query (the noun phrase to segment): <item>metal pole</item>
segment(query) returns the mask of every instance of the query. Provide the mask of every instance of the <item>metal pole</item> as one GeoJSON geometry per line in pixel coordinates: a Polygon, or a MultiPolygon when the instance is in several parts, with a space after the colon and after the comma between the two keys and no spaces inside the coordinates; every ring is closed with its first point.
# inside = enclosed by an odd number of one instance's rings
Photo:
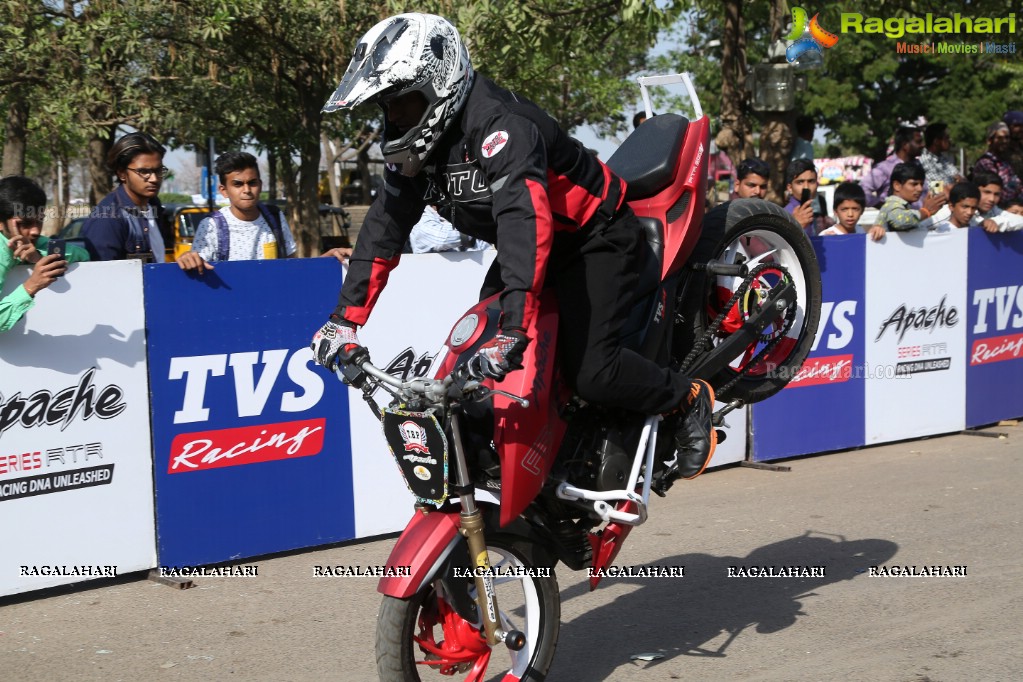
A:
{"type": "Polygon", "coordinates": [[[214,138],[210,135],[207,142],[207,185],[208,207],[211,212],[215,209],[216,204],[214,196],[214,189],[216,185],[214,182],[214,138]]]}

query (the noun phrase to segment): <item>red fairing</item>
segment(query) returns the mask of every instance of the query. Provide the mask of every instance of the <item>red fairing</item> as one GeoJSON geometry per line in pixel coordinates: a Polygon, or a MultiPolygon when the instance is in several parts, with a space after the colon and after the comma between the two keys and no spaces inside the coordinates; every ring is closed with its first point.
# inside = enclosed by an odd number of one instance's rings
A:
{"type": "MultiPolygon", "coordinates": [[[[552,290],[545,290],[540,297],[539,308],[527,333],[531,341],[523,357],[523,369],[512,372],[497,386],[488,381],[488,385],[527,399],[530,406],[523,408],[517,403],[499,395],[493,397],[495,424],[494,441],[500,457],[502,476],[500,524],[504,526],[514,520],[539,493],[552,465],[565,431],[565,425],[558,413],[558,407],[566,396],[555,369],[558,318],[556,296],[552,290]]],[[[470,357],[480,345],[493,336],[497,326],[496,296],[481,302],[466,312],[453,328],[446,341],[448,352],[437,367],[434,378],[441,378],[451,373],[462,355],[470,357]],[[452,336],[469,315],[477,316],[478,325],[473,333],[467,333],[465,342],[452,346],[452,336]],[[489,323],[486,334],[482,330],[489,323]]]]}
{"type": "Polygon", "coordinates": [[[705,116],[689,123],[672,184],[654,196],[630,201],[629,205],[637,215],[657,218],[665,227],[665,242],[661,276],[662,280],[681,269],[694,248],[699,236],[700,221],[698,217],[703,216],[707,186],[707,167],[709,152],[709,119],[705,116]],[[688,193],[689,202],[679,217],[669,223],[666,215],[677,203],[684,193],[688,193]]]}
{"type": "Polygon", "coordinates": [[[457,511],[453,512],[432,511],[426,514],[417,510],[394,546],[387,561],[387,567],[408,569],[412,575],[380,578],[377,589],[380,593],[399,598],[410,598],[429,577],[429,573],[450,545],[458,536],[459,516],[457,511]]]}
{"type": "Polygon", "coordinates": [[[501,396],[494,395],[495,429],[494,441],[500,457],[502,477],[500,523],[502,527],[516,519],[539,493],[552,466],[565,431],[565,425],[558,414],[559,398],[562,392],[559,378],[555,371],[558,319],[556,298],[552,290],[545,290],[541,296],[539,310],[527,332],[531,340],[523,359],[523,369],[509,373],[501,383],[499,389],[529,399],[528,408],[501,396]]]}

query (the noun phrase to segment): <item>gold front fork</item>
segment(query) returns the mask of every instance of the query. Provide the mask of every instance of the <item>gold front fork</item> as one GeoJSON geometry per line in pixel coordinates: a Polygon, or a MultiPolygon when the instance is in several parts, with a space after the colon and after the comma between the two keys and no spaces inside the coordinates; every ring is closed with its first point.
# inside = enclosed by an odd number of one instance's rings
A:
{"type": "Polygon", "coordinates": [[[488,644],[492,646],[505,641],[506,633],[501,629],[498,617],[499,612],[490,562],[484,534],[484,524],[482,514],[475,501],[474,491],[468,471],[461,435],[459,415],[456,410],[451,413],[451,422],[456,464],[456,478],[462,510],[460,514],[460,532],[466,539],[471,563],[473,567],[477,596],[476,600],[488,644]]]}

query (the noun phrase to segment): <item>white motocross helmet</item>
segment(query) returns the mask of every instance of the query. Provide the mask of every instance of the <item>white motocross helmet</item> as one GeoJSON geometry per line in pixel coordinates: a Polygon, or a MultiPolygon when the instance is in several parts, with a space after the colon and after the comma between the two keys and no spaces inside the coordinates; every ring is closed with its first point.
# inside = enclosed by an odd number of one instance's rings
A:
{"type": "Polygon", "coordinates": [[[463,107],[473,82],[474,73],[467,50],[454,26],[442,17],[418,12],[393,16],[375,25],[360,39],[351,62],[339,86],[323,108],[325,113],[341,110],[350,110],[362,104],[382,101],[391,96],[417,91],[424,95],[428,104],[422,119],[402,136],[385,118],[383,141],[381,147],[385,161],[396,165],[404,176],[414,176],[419,172],[436,143],[463,107]]]}

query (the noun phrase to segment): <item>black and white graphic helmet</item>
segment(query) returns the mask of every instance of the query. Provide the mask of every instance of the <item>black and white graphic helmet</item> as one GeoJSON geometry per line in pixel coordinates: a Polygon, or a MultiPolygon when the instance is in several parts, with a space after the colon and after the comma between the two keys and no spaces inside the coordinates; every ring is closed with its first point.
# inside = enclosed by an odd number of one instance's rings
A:
{"type": "Polygon", "coordinates": [[[341,109],[350,110],[362,104],[382,101],[395,95],[418,91],[426,97],[427,107],[421,120],[403,135],[386,121],[381,149],[385,160],[398,166],[402,175],[413,176],[419,172],[432,149],[464,105],[473,81],[474,74],[468,53],[455,27],[443,17],[419,13],[408,13],[395,16],[378,23],[360,39],[351,62],[340,84],[323,109],[326,114],[341,109]]]}

